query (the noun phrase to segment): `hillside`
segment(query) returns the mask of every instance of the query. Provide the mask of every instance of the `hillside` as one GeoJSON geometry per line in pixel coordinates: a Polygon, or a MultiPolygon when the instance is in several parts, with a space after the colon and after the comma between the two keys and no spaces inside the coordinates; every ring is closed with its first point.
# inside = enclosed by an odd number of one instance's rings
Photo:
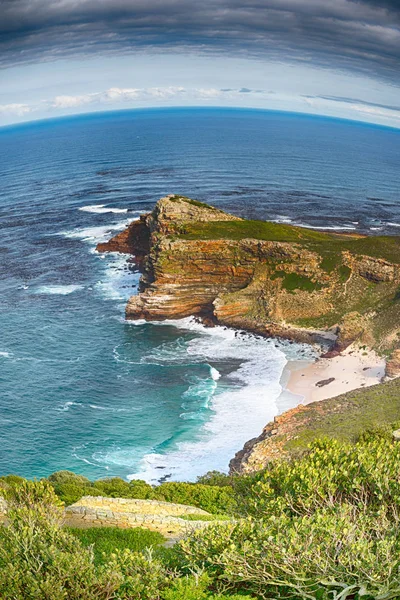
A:
{"type": "Polygon", "coordinates": [[[231,473],[247,473],[261,469],[272,460],[296,456],[304,452],[311,442],[323,438],[334,439],[353,444],[365,431],[384,430],[391,431],[400,425],[400,380],[396,379],[367,389],[358,389],[334,398],[296,407],[278,416],[264,428],[260,436],[247,442],[231,461],[230,466],[231,473]]]}

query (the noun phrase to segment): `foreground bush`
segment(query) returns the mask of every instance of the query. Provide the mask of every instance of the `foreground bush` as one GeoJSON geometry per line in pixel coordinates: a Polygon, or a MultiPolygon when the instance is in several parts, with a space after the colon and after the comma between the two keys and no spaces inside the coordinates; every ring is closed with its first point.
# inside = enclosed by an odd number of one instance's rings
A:
{"type": "Polygon", "coordinates": [[[367,509],[377,513],[383,510],[392,514],[393,518],[397,518],[400,510],[400,444],[393,442],[380,434],[361,439],[356,445],[344,444],[334,440],[325,440],[314,442],[306,455],[299,459],[272,464],[264,471],[252,476],[238,478],[235,482],[238,514],[263,518],[284,513],[289,516],[310,515],[320,509],[329,507],[333,510],[342,503],[348,503],[357,507],[361,503],[367,509]]]}
{"type": "Polygon", "coordinates": [[[99,480],[92,482],[87,478],[68,471],[59,471],[51,475],[48,479],[57,495],[67,506],[76,502],[85,495],[121,498],[144,499],[152,499],[194,506],[215,514],[224,513],[232,509],[233,501],[233,492],[231,487],[226,485],[224,476],[215,476],[215,480],[220,482],[224,481],[223,485],[212,485],[209,481],[205,484],[196,483],[174,482],[164,483],[154,488],[142,480],[133,480],[129,482],[117,477],[99,480]]]}
{"type": "Polygon", "coordinates": [[[0,558],[0,599],[7,600],[35,599],[40,600],[60,600],[65,597],[71,600],[108,600],[119,586],[120,578],[118,573],[95,568],[91,549],[84,550],[73,536],[61,529],[62,510],[51,486],[46,482],[24,482],[16,489],[8,514],[9,525],[1,531],[0,558]]]}
{"type": "Polygon", "coordinates": [[[222,582],[232,591],[248,591],[262,598],[283,598],[295,600],[399,599],[400,592],[400,444],[394,443],[384,434],[363,436],[356,445],[342,444],[334,440],[316,442],[301,459],[272,464],[264,471],[255,475],[239,477],[234,480],[237,514],[244,518],[235,523],[214,526],[192,535],[175,548],[177,564],[182,571],[188,573],[194,569],[204,569],[215,581],[222,582]]]}
{"type": "MultiPolygon", "coordinates": [[[[144,550],[145,540],[137,540],[137,531],[105,531],[93,529],[73,533],[62,528],[62,506],[50,483],[44,480],[39,482],[23,481],[8,494],[9,508],[7,525],[0,528],[0,600],[165,600],[204,600],[208,599],[223,600],[223,596],[214,596],[208,591],[209,577],[185,579],[180,583],[176,583],[179,574],[154,557],[148,547],[142,553],[123,547],[128,538],[136,538],[137,546],[144,550]],[[101,544],[105,551],[100,560],[96,560],[90,541],[101,544]]],[[[154,532],[142,531],[140,535],[153,545],[163,541],[162,536],[154,532]]],[[[64,473],[58,480],[63,478],[70,479],[64,473]]]]}
{"type": "Polygon", "coordinates": [[[352,507],[343,506],[336,513],[321,511],[312,516],[291,518],[286,516],[272,517],[263,522],[251,519],[235,524],[219,525],[194,534],[179,544],[176,550],[178,563],[183,571],[190,572],[197,569],[204,569],[208,574],[231,590],[251,592],[261,598],[303,600],[347,600],[359,598],[386,600],[400,598],[400,526],[398,522],[393,523],[384,517],[377,519],[361,513],[352,507]]]}

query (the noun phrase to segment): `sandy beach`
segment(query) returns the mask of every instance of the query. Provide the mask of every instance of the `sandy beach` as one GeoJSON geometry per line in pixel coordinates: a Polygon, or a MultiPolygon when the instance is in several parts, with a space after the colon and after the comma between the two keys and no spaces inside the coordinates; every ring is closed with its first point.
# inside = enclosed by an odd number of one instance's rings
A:
{"type": "Polygon", "coordinates": [[[293,403],[293,396],[299,397],[298,403],[307,404],[311,402],[327,399],[358,388],[379,384],[385,373],[385,360],[374,352],[350,346],[340,356],[325,359],[321,358],[313,362],[307,361],[290,361],[287,365],[282,376],[281,382],[283,389],[282,395],[293,403]]]}

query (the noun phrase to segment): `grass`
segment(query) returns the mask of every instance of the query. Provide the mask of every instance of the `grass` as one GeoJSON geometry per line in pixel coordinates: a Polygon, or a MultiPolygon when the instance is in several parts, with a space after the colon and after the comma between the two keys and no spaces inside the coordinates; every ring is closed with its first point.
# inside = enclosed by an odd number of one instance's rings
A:
{"type": "Polygon", "coordinates": [[[364,389],[358,389],[335,398],[311,404],[303,411],[291,417],[294,427],[292,436],[276,436],[276,443],[283,443],[283,449],[292,453],[296,453],[305,449],[311,441],[325,437],[337,439],[341,441],[354,442],[363,432],[391,425],[396,428],[400,419],[400,379],[391,381],[364,389]]]}
{"type": "Polygon", "coordinates": [[[120,550],[129,549],[133,551],[141,551],[148,547],[152,547],[156,548],[164,544],[165,539],[160,533],[141,528],[123,529],[112,527],[92,527],[87,529],[73,528],[67,528],[69,532],[79,539],[85,547],[93,545],[96,564],[103,564],[113,551],[120,550]]]}
{"type": "Polygon", "coordinates": [[[396,263],[400,263],[400,236],[375,236],[363,237],[339,234],[334,234],[283,224],[252,220],[244,220],[242,221],[219,221],[190,223],[186,224],[184,232],[180,233],[179,238],[188,240],[199,239],[220,239],[239,240],[249,238],[267,241],[298,243],[321,254],[322,258],[321,267],[328,273],[334,270],[341,260],[340,252],[347,250],[354,254],[363,255],[384,259],[396,263]]]}
{"type": "Polygon", "coordinates": [[[228,515],[224,514],[211,514],[207,515],[201,514],[186,514],[184,515],[180,515],[179,518],[180,518],[187,521],[218,521],[229,520],[230,518],[228,515]]]}
{"type": "Polygon", "coordinates": [[[305,276],[294,273],[287,273],[283,271],[276,271],[270,279],[275,279],[278,277],[283,277],[282,287],[288,291],[293,292],[296,290],[301,290],[310,292],[322,289],[323,286],[320,283],[312,281],[311,279],[305,276]]]}

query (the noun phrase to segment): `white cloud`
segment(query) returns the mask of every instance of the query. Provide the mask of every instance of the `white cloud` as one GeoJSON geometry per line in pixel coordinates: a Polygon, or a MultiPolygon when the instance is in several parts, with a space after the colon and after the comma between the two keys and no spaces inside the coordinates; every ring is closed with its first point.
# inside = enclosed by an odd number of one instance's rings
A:
{"type": "Polygon", "coordinates": [[[32,112],[32,107],[25,104],[12,103],[10,104],[0,105],[0,114],[7,115],[15,115],[20,117],[32,112]]]}
{"type": "Polygon", "coordinates": [[[50,108],[59,109],[65,109],[78,107],[90,104],[95,104],[139,101],[153,98],[156,99],[169,99],[181,94],[187,94],[188,90],[182,87],[175,87],[171,86],[164,88],[155,87],[153,88],[124,88],[112,87],[105,91],[83,95],[71,96],[67,95],[57,96],[53,99],[45,102],[50,108]]]}
{"type": "Polygon", "coordinates": [[[265,91],[259,89],[243,88],[231,88],[199,87],[187,88],[180,86],[166,86],[164,87],[149,87],[133,88],[111,87],[105,90],[86,94],[74,95],[65,94],[42,100],[30,105],[22,103],[17,103],[0,105],[0,116],[3,123],[34,118],[43,118],[54,114],[65,115],[109,109],[117,109],[123,105],[129,108],[165,106],[194,106],[198,105],[213,106],[251,107],[277,110],[298,111],[308,113],[353,119],[400,127],[400,110],[371,103],[354,100],[316,96],[305,96],[300,94],[265,91]]]}

